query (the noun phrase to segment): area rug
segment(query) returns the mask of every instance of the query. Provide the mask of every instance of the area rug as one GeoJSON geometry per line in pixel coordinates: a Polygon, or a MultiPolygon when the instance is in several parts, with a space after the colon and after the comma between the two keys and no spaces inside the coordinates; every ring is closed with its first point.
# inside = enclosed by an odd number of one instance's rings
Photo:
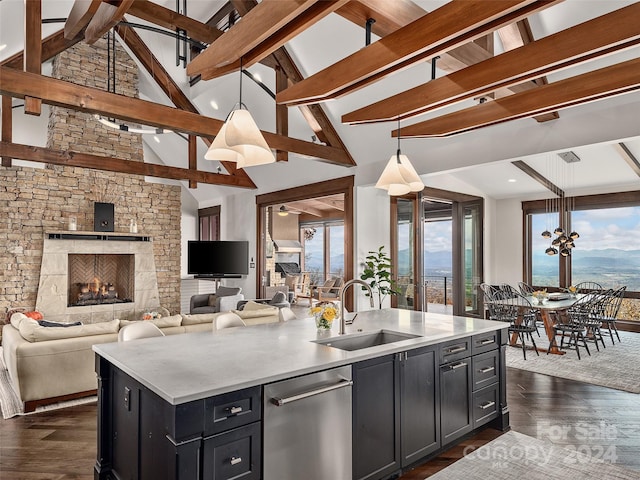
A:
{"type": "MultiPolygon", "coordinates": [[[[588,343],[591,357],[581,347],[581,360],[578,360],[575,350],[568,350],[565,355],[547,354],[541,351],[538,357],[533,350],[527,349],[527,360],[523,359],[521,347],[507,347],[506,358],[506,366],[539,373],[607,387],[634,393],[640,393],[640,370],[637,366],[640,360],[640,334],[631,332],[620,332],[621,342],[616,339],[616,343],[612,346],[610,338],[605,338],[606,349],[600,345],[599,353],[593,343],[588,343]]],[[[536,336],[538,347],[545,347],[549,344],[544,336],[539,341],[536,336]]]]}
{"type": "Polygon", "coordinates": [[[96,396],[66,401],[44,406],[37,407],[35,411],[24,414],[23,405],[11,384],[8,372],[3,360],[2,351],[2,347],[0,347],[0,409],[5,420],[16,416],[23,415],[33,414],[45,411],[79,405],[92,403],[98,401],[96,396]]]}
{"type": "Polygon", "coordinates": [[[511,431],[477,449],[471,446],[465,448],[465,456],[448,467],[431,476],[426,480],[484,480],[488,479],[497,480],[517,479],[536,480],[560,479],[565,480],[633,480],[638,480],[640,473],[622,468],[597,458],[594,454],[590,456],[576,450],[572,450],[519,433],[511,431]]]}

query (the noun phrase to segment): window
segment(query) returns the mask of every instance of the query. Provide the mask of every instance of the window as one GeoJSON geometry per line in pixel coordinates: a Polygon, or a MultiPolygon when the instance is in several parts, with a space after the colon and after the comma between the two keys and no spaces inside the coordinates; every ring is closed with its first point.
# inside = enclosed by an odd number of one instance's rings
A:
{"type": "Polygon", "coordinates": [[[199,228],[199,240],[220,240],[220,206],[215,206],[198,210],[199,228]]]}
{"type": "Polygon", "coordinates": [[[559,255],[549,256],[545,252],[551,240],[542,238],[541,233],[545,230],[553,231],[559,220],[558,212],[544,213],[544,201],[522,202],[526,228],[525,243],[526,258],[525,281],[537,286],[548,286],[564,288],[586,281],[595,281],[607,289],[627,285],[627,292],[619,315],[619,319],[640,321],[640,236],[640,192],[627,192],[618,194],[597,195],[573,198],[570,203],[574,208],[566,214],[565,228],[579,233],[580,237],[575,240],[575,247],[567,258],[559,255]]]}
{"type": "Polygon", "coordinates": [[[310,274],[311,284],[320,285],[330,278],[339,277],[344,277],[344,222],[318,222],[316,223],[304,223],[300,225],[300,236],[303,240],[305,254],[302,269],[310,274]]]}

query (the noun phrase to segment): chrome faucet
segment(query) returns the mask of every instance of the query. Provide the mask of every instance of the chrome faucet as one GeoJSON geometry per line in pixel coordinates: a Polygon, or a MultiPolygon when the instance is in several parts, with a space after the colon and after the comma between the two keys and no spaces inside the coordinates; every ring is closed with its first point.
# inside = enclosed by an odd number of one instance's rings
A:
{"type": "Polygon", "coordinates": [[[364,286],[368,290],[370,299],[370,303],[371,307],[374,307],[373,293],[370,286],[365,281],[358,279],[353,279],[346,281],[339,292],[339,298],[341,311],[340,322],[341,321],[339,335],[345,334],[346,328],[345,310],[344,301],[344,295],[347,289],[352,285],[356,284],[360,284],[364,286]]]}

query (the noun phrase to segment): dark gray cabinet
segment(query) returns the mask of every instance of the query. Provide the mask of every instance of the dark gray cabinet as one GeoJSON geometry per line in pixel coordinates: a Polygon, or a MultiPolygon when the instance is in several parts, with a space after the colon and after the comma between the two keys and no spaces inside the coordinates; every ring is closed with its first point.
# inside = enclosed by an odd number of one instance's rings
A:
{"type": "Polygon", "coordinates": [[[442,445],[446,445],[472,431],[471,398],[471,357],[464,357],[440,366],[440,387],[441,419],[441,437],[442,445]]]}
{"type": "Polygon", "coordinates": [[[440,446],[440,413],[439,390],[439,377],[437,369],[437,350],[434,346],[405,352],[400,366],[401,400],[401,445],[402,467],[408,466],[436,451],[440,446]]]}
{"type": "Polygon", "coordinates": [[[396,355],[388,355],[354,364],[352,369],[353,381],[352,394],[353,410],[352,414],[353,430],[353,480],[376,479],[385,478],[401,468],[399,435],[400,431],[399,417],[400,401],[399,376],[399,364],[396,360],[396,355]]]}
{"type": "Polygon", "coordinates": [[[355,364],[353,370],[353,479],[378,479],[385,478],[418,461],[438,449],[440,445],[437,358],[437,347],[431,346],[387,356],[355,364]]]}
{"type": "Polygon", "coordinates": [[[97,357],[96,368],[99,382],[98,451],[94,477],[98,480],[226,480],[230,479],[259,480],[261,476],[262,442],[261,421],[262,387],[258,386],[173,406],[104,359],[97,357]]]}

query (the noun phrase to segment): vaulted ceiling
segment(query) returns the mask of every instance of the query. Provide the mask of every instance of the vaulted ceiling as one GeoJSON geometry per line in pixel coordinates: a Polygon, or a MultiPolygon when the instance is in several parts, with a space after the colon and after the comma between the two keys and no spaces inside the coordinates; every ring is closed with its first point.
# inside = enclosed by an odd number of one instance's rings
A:
{"type": "MultiPolygon", "coordinates": [[[[436,172],[447,172],[446,182],[462,182],[496,198],[544,192],[546,187],[530,171],[550,176],[549,159],[557,150],[579,150],[581,172],[591,180],[573,180],[586,189],[637,188],[640,151],[640,93],[640,3],[631,1],[565,0],[334,0],[231,0],[181,0],[178,14],[173,1],[123,0],[119,1],[81,0],[38,1],[3,0],[0,5],[0,77],[0,92],[4,95],[1,152],[4,166],[17,159],[100,167],[100,158],[69,157],[40,147],[28,148],[10,135],[7,125],[23,125],[17,116],[42,110],[50,102],[189,134],[191,139],[144,136],[149,166],[135,173],[182,180],[199,202],[243,188],[258,188],[264,191],[351,174],[353,165],[364,182],[373,182],[394,150],[399,122],[403,153],[408,153],[419,172],[436,182],[436,172]],[[46,76],[46,62],[59,51],[78,41],[91,43],[112,28],[143,71],[139,102],[118,102],[110,93],[69,87],[46,76]],[[238,97],[240,63],[250,78],[261,77],[261,82],[244,81],[243,98],[279,159],[278,164],[237,170],[232,163],[203,161],[204,152],[238,97]],[[169,36],[178,28],[192,43],[178,42],[169,36]],[[10,95],[25,105],[8,109],[10,95]],[[504,187],[500,176],[517,180],[504,187]],[[187,58],[176,63],[176,51],[187,58]]],[[[120,162],[113,169],[134,168],[120,162]]]]}

